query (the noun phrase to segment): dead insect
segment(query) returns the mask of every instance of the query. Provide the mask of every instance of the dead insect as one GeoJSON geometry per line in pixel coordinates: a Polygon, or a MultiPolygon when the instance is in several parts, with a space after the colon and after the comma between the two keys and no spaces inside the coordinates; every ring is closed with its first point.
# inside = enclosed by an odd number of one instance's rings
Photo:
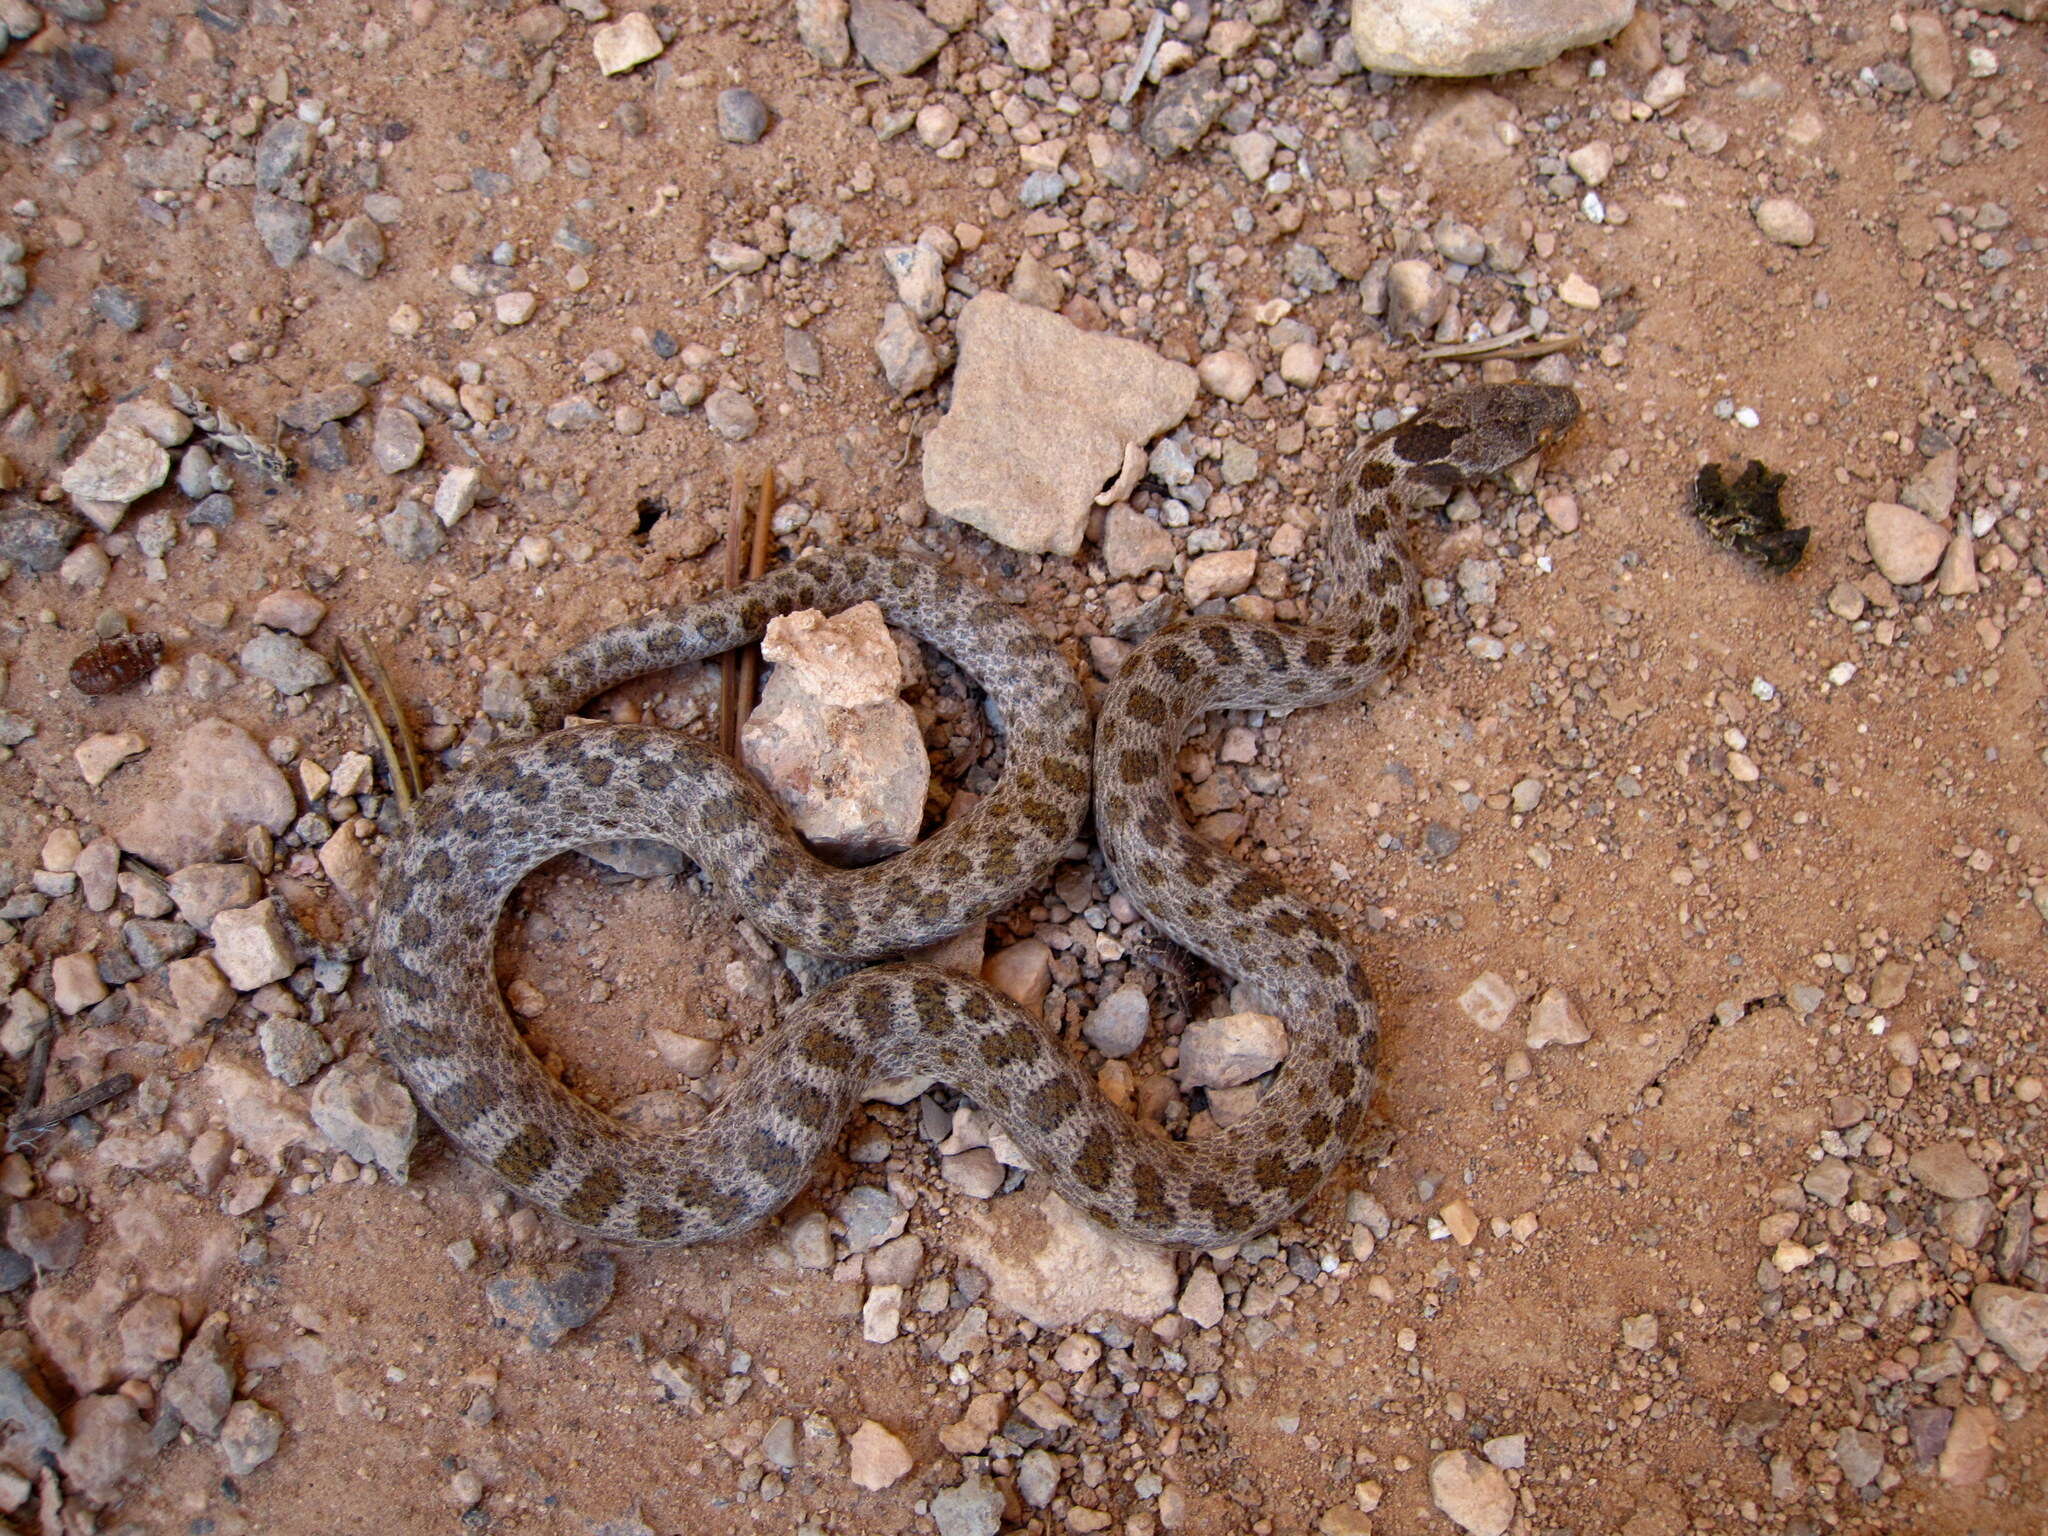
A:
{"type": "Polygon", "coordinates": [[[92,696],[107,695],[132,686],[148,677],[159,663],[164,649],[163,637],[154,633],[125,634],[106,641],[83,653],[72,662],[69,672],[71,682],[79,692],[92,696]]]}
{"type": "Polygon", "coordinates": [[[1807,545],[1811,528],[1788,528],[1780,506],[1780,492],[1787,477],[1752,458],[1732,483],[1725,479],[1722,465],[1713,462],[1699,469],[1690,510],[1716,540],[1767,570],[1786,571],[1797,565],[1807,545]]]}

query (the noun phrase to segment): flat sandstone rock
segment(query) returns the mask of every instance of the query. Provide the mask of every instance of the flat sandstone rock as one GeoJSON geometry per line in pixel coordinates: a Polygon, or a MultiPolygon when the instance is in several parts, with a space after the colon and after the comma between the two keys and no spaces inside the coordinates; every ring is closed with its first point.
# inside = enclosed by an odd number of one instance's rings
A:
{"type": "Polygon", "coordinates": [[[1634,15],[1634,0],[1352,0],[1351,32],[1358,57],[1365,68],[1392,74],[1449,77],[1476,77],[1539,67],[1567,50],[1603,41],[1621,30],[1634,15]]]}
{"type": "Polygon", "coordinates": [[[950,411],[926,439],[923,466],[924,495],[934,511],[978,529],[1002,545],[1029,553],[1077,554],[1096,495],[1122,471],[1127,444],[1142,445],[1181,422],[1193,404],[1198,384],[1194,368],[1165,359],[1138,342],[1084,332],[1063,317],[986,291],[968,303],[957,321],[959,356],[950,411]]]}

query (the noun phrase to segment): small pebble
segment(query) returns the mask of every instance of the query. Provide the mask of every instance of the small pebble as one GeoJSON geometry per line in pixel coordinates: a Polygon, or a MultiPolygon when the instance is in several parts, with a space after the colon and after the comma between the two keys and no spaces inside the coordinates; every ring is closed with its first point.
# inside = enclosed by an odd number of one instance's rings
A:
{"type": "Polygon", "coordinates": [[[741,145],[754,145],[764,136],[769,124],[768,110],[760,97],[750,90],[734,87],[721,91],[716,102],[717,130],[721,138],[730,143],[741,145]]]}

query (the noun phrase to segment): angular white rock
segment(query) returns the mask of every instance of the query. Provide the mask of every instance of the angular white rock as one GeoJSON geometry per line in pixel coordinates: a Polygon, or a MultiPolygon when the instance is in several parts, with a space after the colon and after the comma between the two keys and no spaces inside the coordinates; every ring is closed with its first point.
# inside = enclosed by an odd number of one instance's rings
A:
{"type": "Polygon", "coordinates": [[[822,854],[863,861],[900,851],[916,840],[929,784],[930,766],[914,711],[898,697],[903,678],[900,655],[876,604],[868,601],[831,619],[811,609],[772,620],[762,646],[763,656],[777,664],[741,734],[742,758],[784,806],[799,830],[822,854]]]}
{"type": "Polygon", "coordinates": [[[1126,444],[1143,444],[1178,424],[1193,406],[1196,372],[1132,341],[1088,333],[1059,316],[994,292],[983,292],[964,308],[955,327],[960,351],[950,410],[925,440],[923,492],[934,511],[976,528],[1013,550],[1073,556],[1080,547],[1095,496],[1124,466],[1126,444]]]}

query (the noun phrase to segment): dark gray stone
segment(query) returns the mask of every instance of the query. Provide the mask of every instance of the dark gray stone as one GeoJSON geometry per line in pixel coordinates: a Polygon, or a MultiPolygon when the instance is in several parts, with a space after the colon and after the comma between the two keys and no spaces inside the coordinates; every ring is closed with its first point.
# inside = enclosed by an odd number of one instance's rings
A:
{"type": "Polygon", "coordinates": [[[753,145],[763,137],[769,125],[769,114],[765,103],[751,90],[736,87],[723,90],[717,98],[716,109],[717,130],[721,138],[732,144],[753,145]]]}
{"type": "Polygon", "coordinates": [[[10,1248],[0,1247],[0,1292],[12,1292],[29,1283],[34,1277],[34,1265],[25,1256],[10,1248]]]}
{"type": "Polygon", "coordinates": [[[37,574],[55,570],[86,530],[84,521],[62,508],[42,505],[22,498],[0,512],[0,559],[11,560],[18,569],[37,574]]]}
{"type": "Polygon", "coordinates": [[[18,145],[32,144],[47,136],[54,123],[56,100],[48,86],[17,71],[0,73],[0,138],[18,145]]]}
{"type": "Polygon", "coordinates": [[[359,386],[343,383],[299,398],[285,408],[279,417],[285,425],[303,433],[313,433],[327,423],[347,419],[363,409],[367,402],[367,395],[359,386]]]}
{"type": "Polygon", "coordinates": [[[112,285],[103,285],[94,289],[90,302],[94,312],[121,331],[132,334],[140,330],[146,322],[146,309],[142,300],[128,291],[112,285]]]}
{"type": "Polygon", "coordinates": [[[850,22],[854,45],[863,59],[879,72],[891,75],[909,75],[930,61],[949,38],[947,33],[906,0],[852,0],[850,22]]]}
{"type": "Polygon", "coordinates": [[[610,1254],[583,1251],[569,1260],[535,1266],[519,1265],[486,1285],[486,1302],[497,1324],[521,1330],[536,1348],[551,1348],[573,1330],[593,1320],[611,1300],[617,1266],[610,1254]]]}
{"type": "Polygon", "coordinates": [[[307,167],[313,145],[313,131],[310,125],[293,116],[277,119],[267,128],[258,142],[255,158],[256,184],[265,192],[275,193],[307,167]]]}
{"type": "Polygon", "coordinates": [[[1141,137],[1152,150],[1163,157],[1193,149],[1230,101],[1217,64],[1205,63],[1169,79],[1161,88],[1141,130],[1141,137]]]}
{"type": "Polygon", "coordinates": [[[303,258],[311,244],[313,222],[311,212],[303,204],[260,190],[251,201],[251,217],[259,239],[277,268],[290,268],[303,258]]]}
{"type": "Polygon", "coordinates": [[[386,543],[401,560],[410,563],[424,562],[438,552],[445,541],[445,531],[437,519],[416,501],[406,499],[379,520],[379,530],[386,543]]]}
{"type": "Polygon", "coordinates": [[[145,973],[153,972],[175,959],[190,953],[198,944],[198,931],[184,922],[160,919],[135,919],[123,924],[123,939],[129,953],[145,973]]]}
{"type": "Polygon", "coordinates": [[[34,1391],[15,1368],[0,1366],[0,1421],[17,1425],[24,1431],[32,1450],[56,1454],[64,1448],[66,1437],[56,1414],[34,1391]]]}
{"type": "Polygon", "coordinates": [[[321,426],[309,439],[307,451],[308,460],[317,468],[329,472],[337,472],[348,469],[354,461],[337,422],[330,422],[321,426]]]}
{"type": "Polygon", "coordinates": [[[187,525],[221,527],[229,526],[234,520],[235,508],[232,498],[226,494],[217,492],[207,496],[186,514],[187,525]]]}

